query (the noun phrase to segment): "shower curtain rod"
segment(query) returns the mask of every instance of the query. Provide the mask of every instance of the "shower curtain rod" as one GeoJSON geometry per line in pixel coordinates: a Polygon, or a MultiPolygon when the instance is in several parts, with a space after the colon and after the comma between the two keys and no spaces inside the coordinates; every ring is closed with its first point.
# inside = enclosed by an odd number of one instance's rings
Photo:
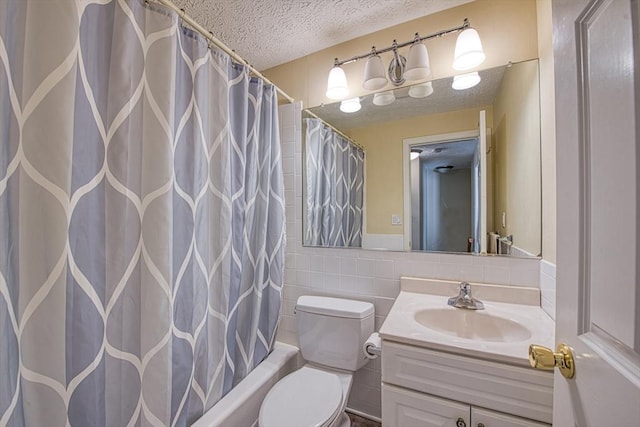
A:
{"type": "Polygon", "coordinates": [[[356,142],[354,139],[348,136],[333,126],[317,115],[309,110],[310,109],[305,109],[304,112],[309,115],[323,122],[326,126],[330,128],[341,136],[360,149],[364,152],[366,151],[364,147],[356,142]]]}
{"type": "Polygon", "coordinates": [[[212,32],[208,31],[188,15],[184,9],[181,9],[169,0],[153,0],[171,9],[177,13],[182,20],[207,39],[232,57],[235,61],[244,65],[255,75],[274,87],[278,93],[290,103],[293,103],[295,100],[266,77],[235,52],[214,36],[212,32]]]}

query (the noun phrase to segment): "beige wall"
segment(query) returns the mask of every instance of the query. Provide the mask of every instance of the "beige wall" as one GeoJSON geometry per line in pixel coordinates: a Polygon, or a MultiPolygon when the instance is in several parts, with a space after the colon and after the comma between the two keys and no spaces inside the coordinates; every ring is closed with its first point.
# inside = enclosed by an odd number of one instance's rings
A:
{"type": "Polygon", "coordinates": [[[533,61],[513,65],[506,69],[501,86],[494,102],[494,121],[492,154],[494,162],[493,166],[494,178],[494,213],[498,232],[502,235],[513,235],[514,245],[533,255],[538,255],[541,251],[541,229],[540,120],[538,64],[533,61]],[[506,215],[506,227],[501,224],[503,211],[506,215]]]}
{"type": "Polygon", "coordinates": [[[540,0],[536,1],[538,17],[538,43],[540,75],[541,142],[542,170],[542,192],[543,196],[542,211],[542,253],[544,259],[555,264],[556,260],[556,167],[555,106],[554,71],[552,31],[551,0],[540,0]]]}
{"type": "MultiPolygon", "coordinates": [[[[397,214],[403,217],[403,166],[402,161],[403,139],[477,129],[480,108],[476,108],[381,123],[361,128],[355,128],[345,132],[365,147],[366,167],[365,177],[366,187],[366,234],[403,234],[403,225],[391,225],[391,214],[397,214]]],[[[492,107],[483,108],[487,111],[487,126],[491,127],[492,119],[492,107]]]]}
{"type": "MultiPolygon", "coordinates": [[[[479,31],[487,59],[478,69],[484,69],[506,64],[510,61],[514,63],[538,57],[536,22],[536,0],[476,0],[476,1],[402,24],[325,49],[293,61],[264,71],[265,75],[296,100],[303,100],[303,106],[310,108],[325,103],[333,102],[325,97],[327,78],[335,57],[345,59],[368,52],[372,45],[382,48],[390,45],[395,38],[400,42],[412,39],[415,32],[426,35],[442,30],[460,26],[465,18],[469,18],[471,25],[479,31]]],[[[428,47],[433,79],[451,76],[458,73],[451,68],[456,36],[451,35],[442,38],[426,41],[428,47]]],[[[352,96],[362,96],[366,92],[361,88],[364,65],[364,60],[344,66],[352,96]]],[[[383,57],[387,64],[391,53],[387,53],[383,57]]]]}

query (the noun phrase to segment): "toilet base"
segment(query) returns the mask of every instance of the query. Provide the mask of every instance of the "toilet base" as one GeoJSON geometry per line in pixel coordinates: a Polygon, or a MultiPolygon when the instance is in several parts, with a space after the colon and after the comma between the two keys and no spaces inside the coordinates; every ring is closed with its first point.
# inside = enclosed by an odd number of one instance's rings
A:
{"type": "Polygon", "coordinates": [[[351,427],[351,422],[346,412],[343,412],[339,423],[338,422],[337,427],[351,427]]]}

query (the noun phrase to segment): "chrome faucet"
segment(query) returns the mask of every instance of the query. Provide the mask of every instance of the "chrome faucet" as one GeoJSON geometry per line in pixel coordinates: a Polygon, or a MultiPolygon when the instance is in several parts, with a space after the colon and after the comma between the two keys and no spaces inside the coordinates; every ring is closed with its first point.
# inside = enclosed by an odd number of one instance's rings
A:
{"type": "Polygon", "coordinates": [[[471,285],[466,282],[461,282],[459,286],[459,295],[448,299],[448,304],[456,308],[468,309],[473,310],[484,310],[484,304],[480,301],[472,297],[471,289],[471,285]]]}

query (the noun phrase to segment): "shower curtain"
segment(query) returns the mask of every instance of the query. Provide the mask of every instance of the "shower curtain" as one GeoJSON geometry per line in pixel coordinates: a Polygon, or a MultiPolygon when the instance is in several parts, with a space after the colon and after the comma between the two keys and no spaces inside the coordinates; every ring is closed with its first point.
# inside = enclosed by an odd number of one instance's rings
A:
{"type": "Polygon", "coordinates": [[[364,179],[364,152],[356,146],[327,126],[320,119],[311,118],[305,119],[306,131],[306,176],[307,198],[305,232],[304,244],[315,246],[346,247],[361,247],[362,237],[362,214],[364,179]]]}
{"type": "Polygon", "coordinates": [[[284,218],[283,185],[275,91],[182,25],[175,13],[144,0],[0,0],[0,426],[186,426],[199,417],[266,356],[274,341],[280,305],[284,254],[284,218]]]}

